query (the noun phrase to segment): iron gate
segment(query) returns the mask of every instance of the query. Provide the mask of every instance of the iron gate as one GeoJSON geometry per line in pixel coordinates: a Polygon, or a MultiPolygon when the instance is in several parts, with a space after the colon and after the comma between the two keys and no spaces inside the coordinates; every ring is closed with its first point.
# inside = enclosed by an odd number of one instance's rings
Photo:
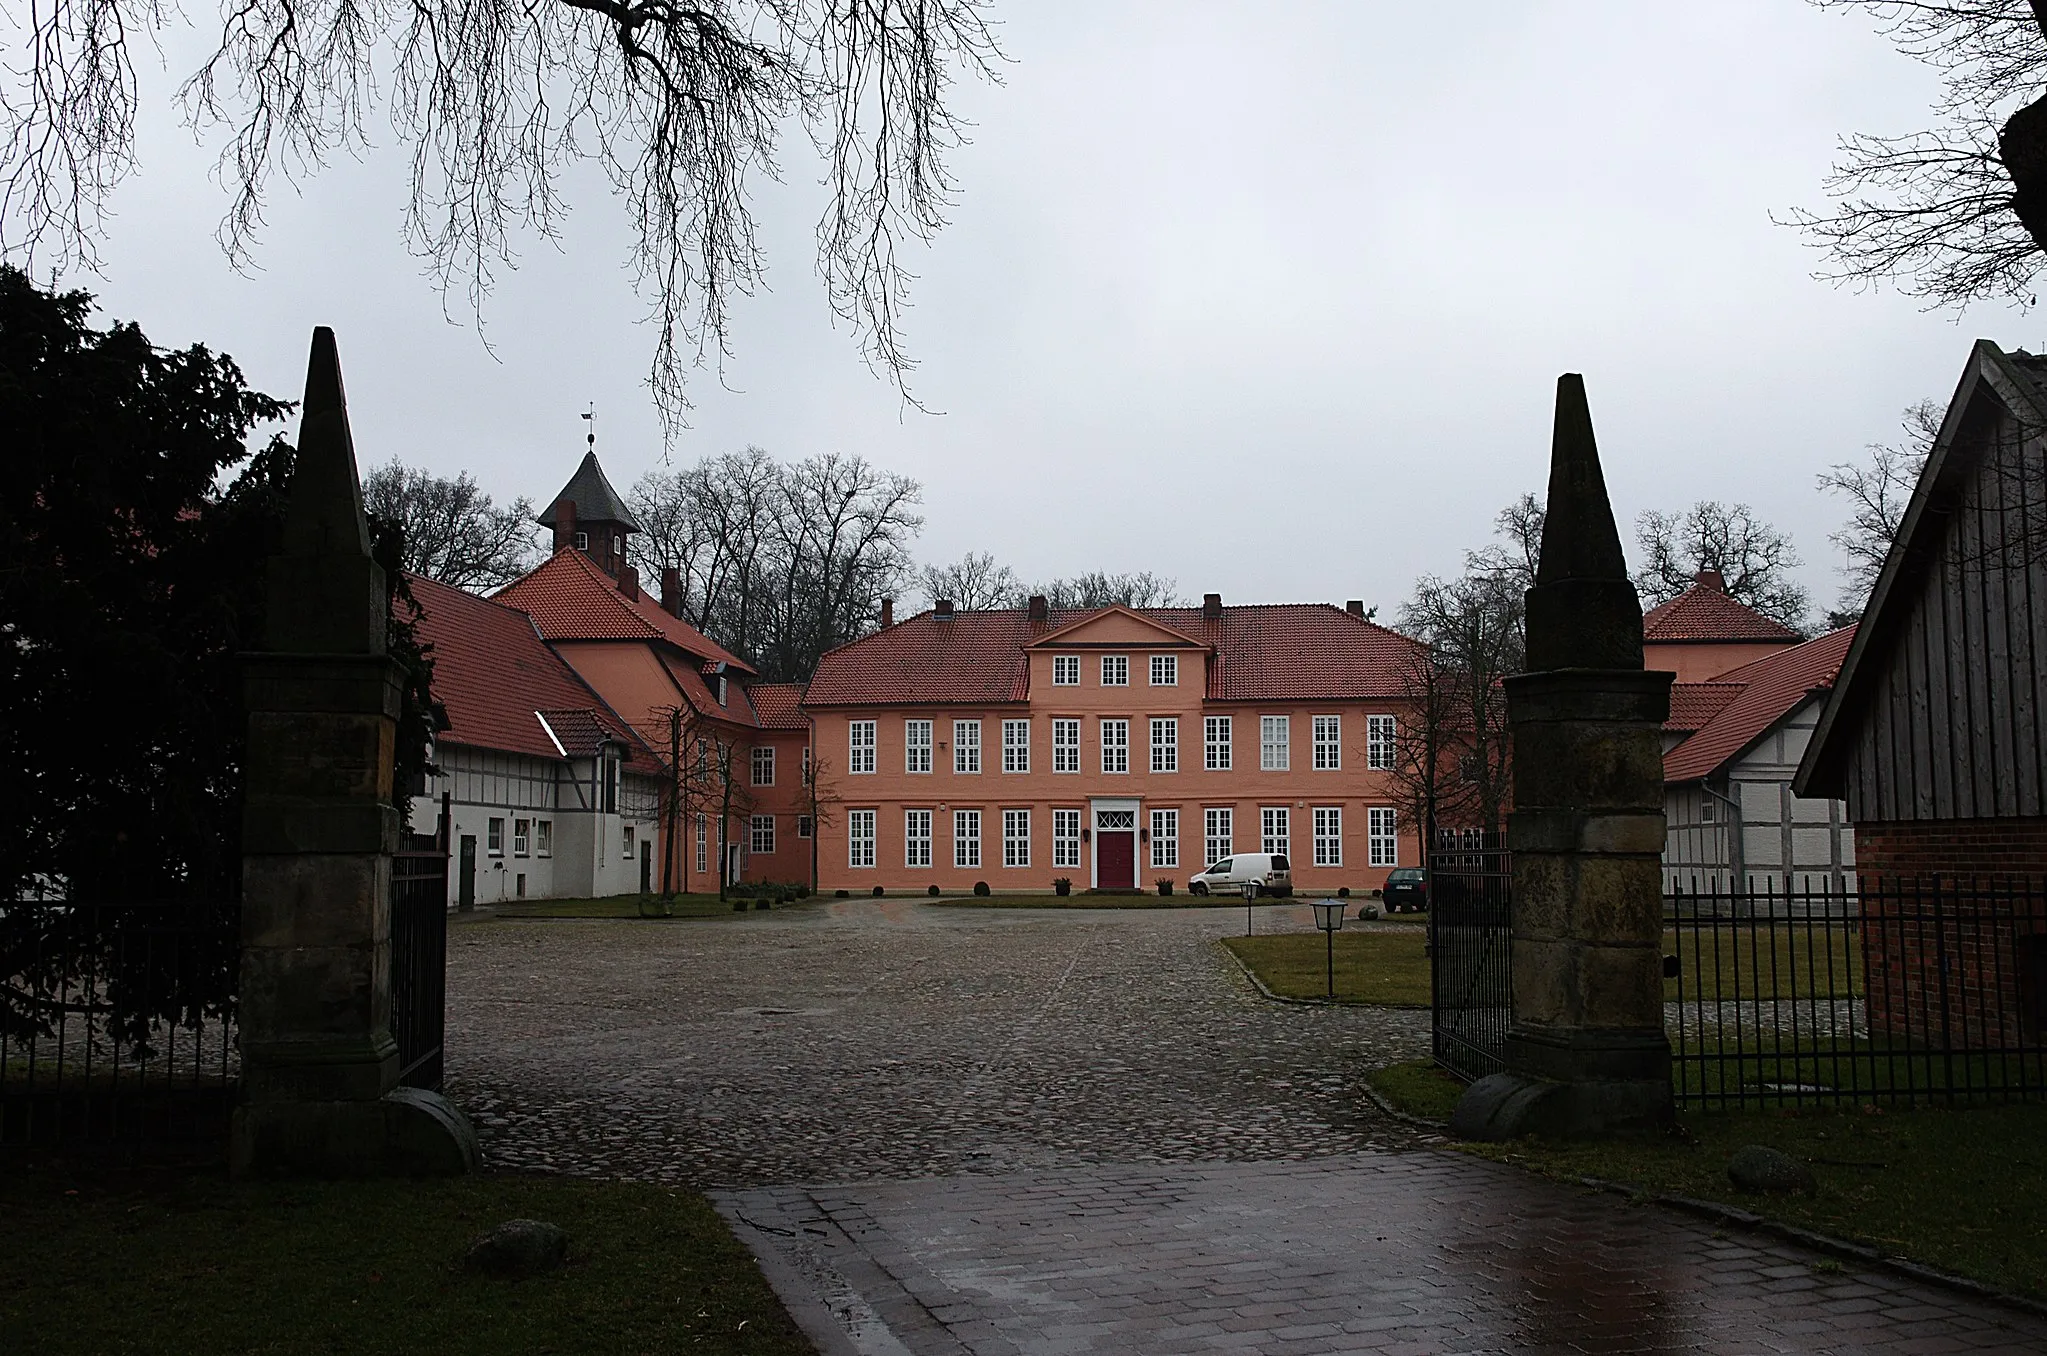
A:
{"type": "Polygon", "coordinates": [[[1511,855],[1493,836],[1445,834],[1432,861],[1429,889],[1429,949],[1431,958],[1433,1054],[1436,1063],[1469,1082],[1504,1069],[1505,1042],[1511,1015],[1511,855]]]}
{"type": "Polygon", "coordinates": [[[435,1092],[442,1088],[448,903],[450,814],[445,799],[433,845],[400,851],[393,858],[391,884],[391,958],[392,1032],[400,1053],[400,1084],[435,1092]]]}

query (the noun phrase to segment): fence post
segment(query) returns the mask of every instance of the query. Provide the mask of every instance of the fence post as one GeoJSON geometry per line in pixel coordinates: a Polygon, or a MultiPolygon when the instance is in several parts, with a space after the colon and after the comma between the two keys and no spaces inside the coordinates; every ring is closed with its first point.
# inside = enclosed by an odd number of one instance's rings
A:
{"type": "Polygon", "coordinates": [[[242,1095],[231,1134],[231,1165],[237,1175],[346,1175],[466,1171],[475,1164],[474,1133],[459,1112],[435,1094],[397,1088],[399,1060],[391,1029],[391,877],[400,824],[391,799],[400,674],[386,652],[387,602],[383,572],[371,557],[334,336],[323,326],[314,335],[282,553],[269,561],[265,650],[244,660],[248,720],[244,822],[243,926],[239,1020],[243,1054],[242,1095]]]}
{"type": "Polygon", "coordinates": [[[1582,1136],[1655,1125],[1672,1118],[1671,1052],[1662,1017],[1661,890],[1665,831],[1661,745],[1672,674],[1644,671],[1640,601],[1630,580],[1601,471],[1581,376],[1566,373],[1558,384],[1548,508],[1536,585],[1527,593],[1527,672],[1505,681],[1514,757],[1514,807],[1507,830],[1513,859],[1512,1012],[1503,1071],[1468,1088],[1452,1118],[1452,1131],[1469,1138],[1504,1139],[1531,1132],[1582,1136]]]}

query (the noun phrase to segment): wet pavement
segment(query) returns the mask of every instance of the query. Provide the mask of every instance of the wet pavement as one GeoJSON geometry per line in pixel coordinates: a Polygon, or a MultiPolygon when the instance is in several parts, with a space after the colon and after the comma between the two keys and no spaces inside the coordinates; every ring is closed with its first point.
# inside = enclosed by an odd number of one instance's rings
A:
{"type": "MultiPolygon", "coordinates": [[[[834,1356],[1031,1353],[1845,1352],[2047,1352],[2047,1321],[1902,1277],[1459,1155],[1376,1112],[1360,1093],[1364,1070],[1426,1050],[1423,1013],[1284,1006],[1259,998],[1214,941],[1243,927],[1242,911],[1023,912],[847,901],[691,924],[486,922],[451,930],[449,1092],[476,1115],[494,1165],[686,1183],[710,1189],[821,1351],[834,1356]]],[[[1260,913],[1259,928],[1311,929],[1304,908],[1260,913]]]]}

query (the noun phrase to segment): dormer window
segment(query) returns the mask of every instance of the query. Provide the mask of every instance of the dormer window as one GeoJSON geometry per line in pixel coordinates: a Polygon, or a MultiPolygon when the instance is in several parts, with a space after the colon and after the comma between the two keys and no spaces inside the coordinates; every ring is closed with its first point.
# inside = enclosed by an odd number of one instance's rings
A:
{"type": "Polygon", "coordinates": [[[579,531],[574,534],[574,545],[577,550],[587,552],[589,545],[589,538],[586,532],[579,531]]]}
{"type": "Polygon", "coordinates": [[[716,701],[721,707],[727,705],[727,677],[723,674],[719,674],[714,677],[713,684],[713,692],[716,701]]]}

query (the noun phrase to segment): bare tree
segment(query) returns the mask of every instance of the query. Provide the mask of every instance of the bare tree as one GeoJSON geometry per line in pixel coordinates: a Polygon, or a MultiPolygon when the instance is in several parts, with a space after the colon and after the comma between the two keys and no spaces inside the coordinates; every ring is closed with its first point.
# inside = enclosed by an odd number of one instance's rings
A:
{"type": "Polygon", "coordinates": [[[1867,11],[1901,51],[1939,70],[1944,83],[1928,129],[1892,135],[1853,134],[1843,138],[1825,190],[1836,201],[1830,211],[1791,210],[1783,220],[1801,230],[1828,260],[1820,276],[1837,282],[1887,282],[1942,307],[2007,296],[2031,305],[2047,239],[2047,101],[2035,102],[2047,89],[2047,7],[2038,0],[1812,0],[1820,8],[1867,11]]]}
{"type": "Polygon", "coordinates": [[[1534,586],[1546,513],[1543,501],[1533,492],[1524,492],[1495,515],[1495,534],[1500,540],[1484,548],[1465,553],[1466,573],[1498,578],[1523,592],[1534,586]]]}
{"type": "Polygon", "coordinates": [[[961,609],[971,611],[1018,607],[1026,600],[1025,589],[1011,567],[998,564],[992,554],[971,552],[949,566],[925,566],[921,572],[920,589],[928,600],[948,599],[961,609]]]}
{"type": "Polygon", "coordinates": [[[1094,571],[1070,577],[1056,578],[1032,587],[1026,592],[1045,596],[1050,606],[1057,609],[1091,609],[1117,604],[1137,608],[1181,606],[1184,602],[1177,592],[1177,580],[1144,571],[1117,573],[1094,571]]]}
{"type": "MultiPolygon", "coordinates": [[[[248,262],[275,177],[294,183],[336,154],[367,151],[380,104],[412,162],[404,233],[443,290],[461,289],[478,311],[525,231],[552,238],[566,209],[562,184],[591,161],[608,177],[636,234],[632,260],[657,335],[649,382],[672,433],[685,413],[684,370],[725,355],[731,302],[759,285],[765,267],[751,206],[755,174],[776,175],[783,129],[801,123],[825,163],[826,202],[817,226],[817,263],[834,311],[850,322],[867,359],[901,385],[911,365],[897,329],[909,276],[897,253],[942,228],[953,188],[945,158],[963,139],[947,100],[958,71],[993,77],[1000,58],[982,0],[546,0],[362,5],[354,0],[223,0],[219,46],[181,88],[184,117],[196,129],[226,132],[218,173],[233,195],[218,238],[236,264],[248,262]]],[[[176,6],[136,0],[51,0],[24,13],[0,83],[0,244],[23,262],[95,263],[113,193],[136,167],[140,110],[133,52],[184,18],[176,6]]]]}
{"type": "Polygon", "coordinates": [[[1465,824],[1475,813],[1474,785],[1460,775],[1460,762],[1471,745],[1467,723],[1471,712],[1462,671],[1430,648],[1417,645],[1402,663],[1398,679],[1402,711],[1387,783],[1397,809],[1407,823],[1415,825],[1423,843],[1423,864],[1427,864],[1438,826],[1465,824]]]}
{"type": "Polygon", "coordinates": [[[810,885],[814,893],[819,887],[818,852],[822,830],[836,822],[834,809],[841,797],[828,783],[833,769],[830,761],[817,755],[814,750],[806,761],[802,775],[803,803],[811,820],[810,885]]]}
{"type": "Polygon", "coordinates": [[[1904,441],[1898,444],[1869,443],[1864,463],[1839,462],[1817,476],[1817,486],[1847,498],[1851,517],[1829,537],[1847,559],[1839,571],[1845,578],[1839,606],[1828,618],[1833,626],[1847,625],[1859,617],[1877,580],[1945,415],[1941,406],[1928,398],[1908,407],[1902,414],[1904,441]]]}
{"type": "Polygon", "coordinates": [[[1796,631],[1804,631],[1809,603],[1807,591],[1787,575],[1801,563],[1788,535],[1756,517],[1749,505],[1701,501],[1682,513],[1643,512],[1636,520],[1636,539],[1644,557],[1635,581],[1646,603],[1654,607],[1691,587],[1700,571],[1713,570],[1722,575],[1729,596],[1796,631]]]}
{"type": "Polygon", "coordinates": [[[537,558],[535,508],[524,496],[499,509],[466,470],[451,479],[394,461],[371,470],[362,483],[367,512],[402,526],[404,568],[409,572],[465,589],[491,589],[510,582],[531,569],[537,558]]]}
{"type": "Polygon", "coordinates": [[[1454,686],[1457,715],[1443,728],[1444,754],[1453,759],[1474,826],[1497,833],[1508,797],[1511,752],[1503,680],[1526,667],[1522,617],[1525,605],[1523,593],[1512,580],[1484,574],[1468,574],[1453,581],[1425,575],[1416,582],[1415,595],[1400,611],[1400,630],[1426,643],[1454,686]]]}

